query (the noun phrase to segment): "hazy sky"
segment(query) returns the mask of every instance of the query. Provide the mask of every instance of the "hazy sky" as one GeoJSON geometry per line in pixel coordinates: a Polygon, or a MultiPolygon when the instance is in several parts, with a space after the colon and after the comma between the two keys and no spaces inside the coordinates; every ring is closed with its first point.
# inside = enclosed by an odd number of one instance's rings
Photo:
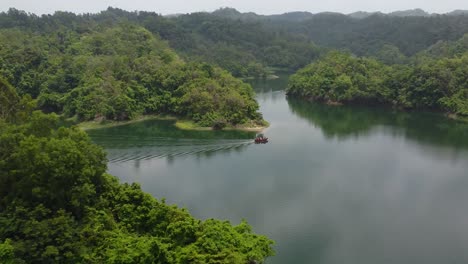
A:
{"type": "Polygon", "coordinates": [[[259,0],[0,0],[0,11],[5,11],[12,7],[34,13],[38,14],[51,13],[58,10],[82,13],[90,12],[94,13],[105,9],[109,6],[116,7],[131,11],[135,10],[152,11],[163,14],[186,13],[197,11],[212,11],[220,7],[233,7],[243,12],[252,11],[261,14],[274,14],[295,11],[308,11],[314,13],[325,11],[333,11],[337,12],[348,13],[360,10],[369,11],[379,11],[388,12],[399,10],[418,8],[422,8],[429,12],[443,13],[458,9],[468,9],[468,0],[348,0],[285,0],[281,1],[259,0]]]}

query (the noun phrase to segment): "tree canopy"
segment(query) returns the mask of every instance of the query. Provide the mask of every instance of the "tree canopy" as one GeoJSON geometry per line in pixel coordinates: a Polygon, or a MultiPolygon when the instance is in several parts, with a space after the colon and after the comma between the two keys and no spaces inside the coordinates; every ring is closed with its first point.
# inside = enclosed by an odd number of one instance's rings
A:
{"type": "Polygon", "coordinates": [[[77,15],[67,12],[57,12],[52,15],[39,16],[14,9],[0,14],[0,28],[8,29],[15,28],[48,34],[57,31],[58,38],[63,40],[72,33],[82,34],[98,28],[115,26],[124,23],[130,23],[143,27],[153,34],[168,42],[170,46],[184,59],[211,63],[229,71],[236,77],[257,76],[266,76],[269,67],[278,67],[296,70],[312,62],[329,49],[347,50],[359,56],[375,57],[387,63],[403,63],[406,57],[410,57],[438,43],[455,41],[468,32],[468,17],[463,12],[440,15],[420,15],[421,10],[414,10],[386,15],[378,12],[346,15],[337,13],[323,13],[313,14],[306,12],[294,12],[277,15],[265,16],[252,13],[241,13],[234,9],[224,8],[211,13],[203,12],[172,16],[162,16],[156,13],[140,11],[131,12],[110,7],[101,13],[77,15]],[[393,55],[397,55],[398,59],[392,59],[393,55]]]}
{"type": "MultiPolygon", "coordinates": [[[[244,221],[235,226],[226,221],[211,219],[203,221],[193,218],[187,210],[166,204],[164,200],[158,200],[143,192],[138,184],[120,184],[116,178],[106,173],[106,156],[103,150],[92,143],[87,134],[76,127],[60,127],[58,115],[32,111],[11,123],[9,117],[0,119],[0,262],[5,263],[213,263],[244,263],[261,262],[267,257],[273,255],[272,241],[264,236],[254,234],[250,226],[244,221]]],[[[9,116],[18,116],[10,111],[9,116]]]]}
{"type": "MultiPolygon", "coordinates": [[[[254,92],[250,86],[236,79],[222,69],[203,63],[186,63],[159,38],[140,26],[125,23],[114,26],[91,29],[83,33],[68,29],[55,31],[47,34],[38,34],[27,30],[15,29],[0,30],[0,73],[17,88],[20,94],[27,94],[38,100],[39,108],[47,112],[54,112],[69,117],[76,117],[79,121],[108,119],[113,120],[123,120],[132,119],[143,114],[171,114],[192,119],[204,126],[212,126],[218,122],[234,125],[250,122],[261,122],[262,118],[258,112],[258,105],[254,98],[254,92]]],[[[3,89],[11,89],[2,84],[3,89]]]]}
{"type": "Polygon", "coordinates": [[[320,60],[302,69],[290,78],[288,90],[289,95],[302,97],[327,102],[385,104],[411,109],[430,109],[448,112],[463,116],[468,116],[468,52],[456,57],[439,59],[427,58],[418,63],[406,65],[397,65],[389,66],[372,59],[355,57],[350,54],[335,52],[331,52],[320,60]]]}

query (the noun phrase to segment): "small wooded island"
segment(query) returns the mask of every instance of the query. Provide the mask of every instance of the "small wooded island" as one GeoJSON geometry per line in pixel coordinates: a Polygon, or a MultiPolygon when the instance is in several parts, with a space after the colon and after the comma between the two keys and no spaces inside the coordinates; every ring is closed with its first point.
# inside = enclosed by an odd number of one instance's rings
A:
{"type": "MultiPolygon", "coordinates": [[[[79,125],[95,126],[151,118],[176,118],[181,129],[233,129],[260,130],[268,125],[260,112],[253,88],[239,78],[266,78],[276,71],[296,72],[290,79],[287,94],[292,97],[334,104],[368,104],[406,109],[435,110],[463,120],[468,117],[468,16],[459,13],[429,16],[398,15],[375,13],[356,13],[348,15],[333,13],[313,14],[302,12],[271,16],[243,13],[227,8],[210,13],[204,12],[166,17],[153,12],[129,12],[114,8],[95,14],[77,14],[65,12],[39,16],[12,8],[0,14],[0,263],[157,263],[244,264],[261,263],[274,254],[272,239],[254,233],[245,220],[237,225],[216,219],[198,220],[186,210],[157,199],[142,191],[138,183],[119,183],[117,178],[107,173],[107,159],[104,150],[93,143],[79,125]]],[[[304,106],[293,102],[298,113],[304,106]]],[[[260,138],[253,142],[266,143],[268,138],[260,138]]]]}
{"type": "MultiPolygon", "coordinates": [[[[451,48],[455,51],[446,58],[437,59],[430,58],[407,65],[387,65],[374,59],[356,57],[348,53],[332,52],[315,62],[300,70],[296,74],[291,76],[287,93],[288,95],[307,99],[320,101],[330,104],[340,104],[344,103],[355,104],[387,105],[404,109],[415,109],[432,110],[444,112],[454,117],[458,116],[464,118],[468,117],[468,51],[451,48]]],[[[452,44],[453,47],[468,46],[468,34],[460,40],[452,44]]]]}

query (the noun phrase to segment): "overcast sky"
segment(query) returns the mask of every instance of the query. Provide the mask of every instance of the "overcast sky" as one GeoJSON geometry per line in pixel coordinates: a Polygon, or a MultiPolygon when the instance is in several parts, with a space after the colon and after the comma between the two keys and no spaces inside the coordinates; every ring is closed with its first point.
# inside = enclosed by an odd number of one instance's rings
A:
{"type": "Polygon", "coordinates": [[[442,13],[448,12],[457,9],[468,9],[468,0],[284,0],[280,1],[258,0],[0,0],[0,10],[5,11],[12,7],[34,13],[38,14],[51,13],[58,10],[63,11],[70,11],[78,13],[98,12],[105,9],[109,6],[130,10],[152,11],[163,14],[186,13],[198,11],[212,11],[221,7],[233,7],[243,12],[251,11],[260,14],[275,14],[293,11],[308,11],[314,13],[326,11],[349,13],[360,10],[367,11],[382,11],[387,13],[392,11],[418,8],[422,8],[429,12],[442,13]]]}

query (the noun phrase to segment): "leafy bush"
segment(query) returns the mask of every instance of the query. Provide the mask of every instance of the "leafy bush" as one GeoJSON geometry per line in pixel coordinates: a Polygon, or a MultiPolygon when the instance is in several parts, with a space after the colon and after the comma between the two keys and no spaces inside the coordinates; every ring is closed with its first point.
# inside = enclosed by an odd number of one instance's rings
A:
{"type": "Polygon", "coordinates": [[[16,125],[0,121],[0,242],[0,262],[5,263],[213,263],[258,263],[274,253],[271,247],[274,242],[263,236],[254,234],[247,222],[233,227],[229,222],[211,219],[204,221],[195,219],[185,210],[158,200],[143,192],[138,184],[120,184],[116,178],[106,173],[106,160],[104,151],[92,143],[86,134],[77,128],[59,128],[57,116],[35,112],[16,125]]]}

